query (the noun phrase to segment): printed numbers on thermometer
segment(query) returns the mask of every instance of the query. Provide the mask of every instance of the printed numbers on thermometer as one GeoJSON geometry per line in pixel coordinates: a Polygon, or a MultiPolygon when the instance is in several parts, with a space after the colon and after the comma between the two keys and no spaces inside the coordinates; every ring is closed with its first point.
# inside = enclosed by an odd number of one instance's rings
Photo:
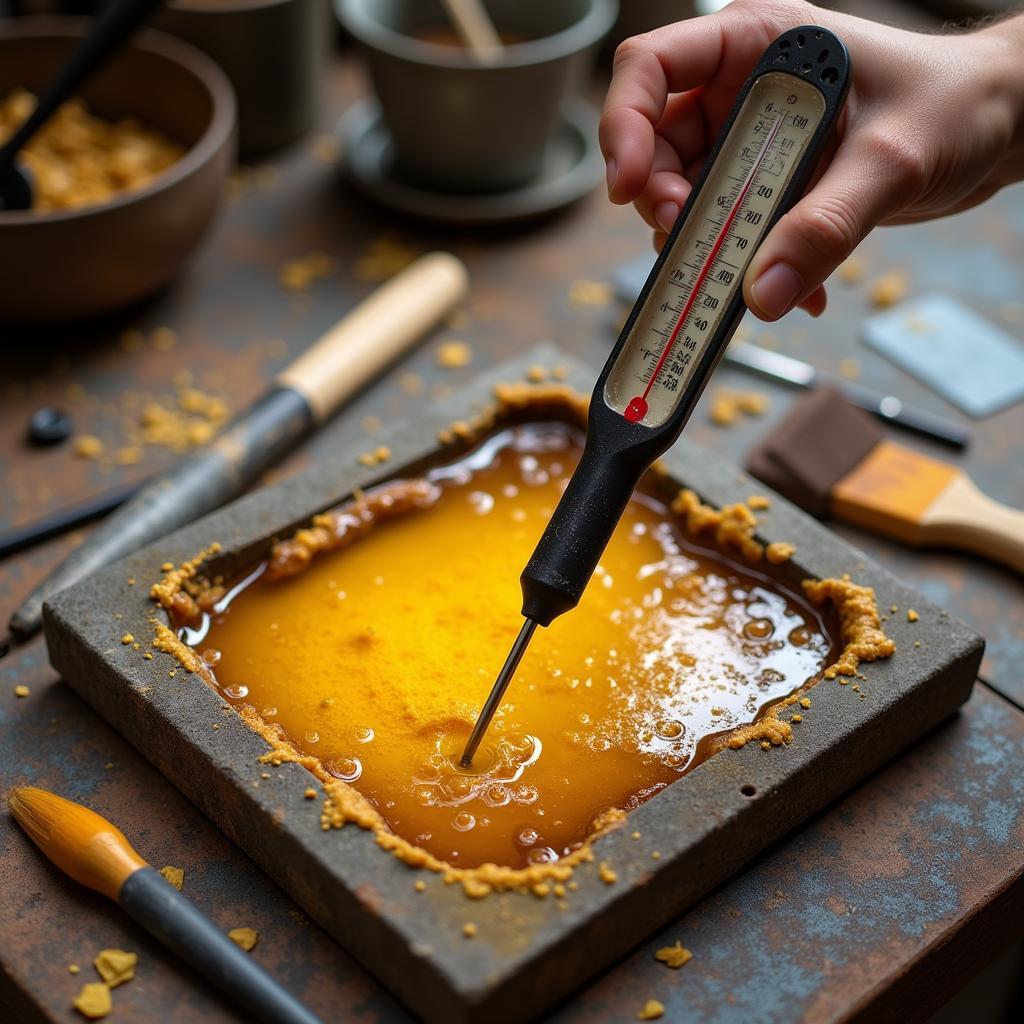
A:
{"type": "Polygon", "coordinates": [[[670,418],[709,342],[715,335],[733,295],[741,288],[744,274],[825,111],[825,99],[815,87],[788,74],[769,72],[756,80],[733,123],[704,184],[607,379],[605,389],[605,403],[628,419],[654,428],[670,418]]]}

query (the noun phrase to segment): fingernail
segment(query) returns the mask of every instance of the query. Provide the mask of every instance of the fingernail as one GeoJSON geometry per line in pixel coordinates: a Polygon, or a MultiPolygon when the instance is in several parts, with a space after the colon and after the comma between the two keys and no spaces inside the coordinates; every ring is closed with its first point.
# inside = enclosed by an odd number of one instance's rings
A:
{"type": "Polygon", "coordinates": [[[804,285],[801,275],[789,264],[778,261],[761,274],[752,286],[751,293],[755,303],[763,313],[773,318],[779,318],[790,309],[803,289],[804,285]]]}
{"type": "Polygon", "coordinates": [[[615,158],[610,158],[607,162],[606,171],[607,189],[610,196],[617,180],[618,172],[617,162],[615,158]]]}
{"type": "Polygon", "coordinates": [[[680,207],[675,202],[666,200],[659,203],[656,207],[654,212],[656,221],[665,232],[671,232],[680,211],[680,207]]]}

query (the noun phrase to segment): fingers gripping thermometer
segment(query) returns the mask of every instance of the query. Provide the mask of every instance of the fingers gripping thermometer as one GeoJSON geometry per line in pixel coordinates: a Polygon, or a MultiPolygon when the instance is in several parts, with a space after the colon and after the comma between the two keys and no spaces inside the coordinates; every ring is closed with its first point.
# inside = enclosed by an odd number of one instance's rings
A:
{"type": "Polygon", "coordinates": [[[678,438],[745,310],[742,294],[743,275],[759,245],[776,221],[800,198],[840,112],[848,90],[850,66],[845,46],[833,33],[812,25],[786,31],[769,46],[738,96],[732,112],[660,254],[596,384],[591,402],[585,448],[566,490],[521,577],[524,624],[480,714],[461,759],[468,766],[538,625],[544,626],[576,606],[643,472],[678,438]]]}

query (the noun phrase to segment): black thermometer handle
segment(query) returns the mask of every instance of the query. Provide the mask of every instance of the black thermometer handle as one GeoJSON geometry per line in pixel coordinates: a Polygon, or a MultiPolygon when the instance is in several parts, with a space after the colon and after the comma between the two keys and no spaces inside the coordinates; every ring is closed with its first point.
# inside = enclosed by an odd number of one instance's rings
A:
{"type": "Polygon", "coordinates": [[[785,32],[768,47],[739,94],[732,111],[647,280],[598,380],[591,400],[585,449],[567,488],[522,575],[523,616],[545,626],[578,603],[642,474],[676,441],[746,310],[740,288],[734,290],[715,335],[709,340],[676,407],[665,421],[655,426],[632,422],[605,402],[605,384],[627,342],[738,115],[755,82],[767,73],[786,73],[815,87],[824,99],[824,113],[761,237],[800,199],[837,120],[849,88],[850,60],[844,44],[832,32],[817,26],[803,26],[785,32]]]}

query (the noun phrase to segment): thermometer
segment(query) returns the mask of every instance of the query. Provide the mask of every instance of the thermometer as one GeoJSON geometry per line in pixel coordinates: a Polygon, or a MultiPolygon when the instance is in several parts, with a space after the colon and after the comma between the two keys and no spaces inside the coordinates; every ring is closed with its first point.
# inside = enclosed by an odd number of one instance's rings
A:
{"type": "Polygon", "coordinates": [[[522,575],[524,623],[473,729],[460,763],[468,766],[536,629],[576,606],[642,474],[671,446],[681,432],[744,313],[742,285],[746,269],[768,231],[802,195],[840,113],[849,86],[850,64],[845,46],[833,33],[812,25],[786,31],[770,45],[742,89],[725,126],[663,248],[594,388],[584,451],[565,492],[522,575]]]}

